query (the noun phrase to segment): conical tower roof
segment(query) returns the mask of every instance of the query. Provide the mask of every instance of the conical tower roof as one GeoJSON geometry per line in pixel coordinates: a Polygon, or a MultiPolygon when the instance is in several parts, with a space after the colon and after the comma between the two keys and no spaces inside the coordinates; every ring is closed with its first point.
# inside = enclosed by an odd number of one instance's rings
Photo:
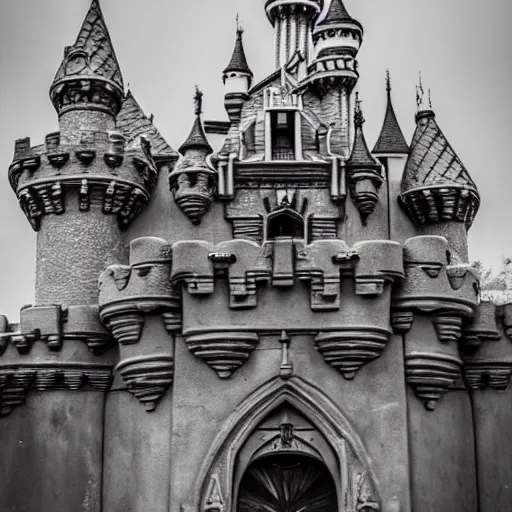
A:
{"type": "Polygon", "coordinates": [[[230,61],[228,65],[224,70],[223,73],[226,74],[233,72],[245,73],[253,77],[253,74],[247,62],[243,44],[243,29],[238,26],[234,50],[230,61]]]}
{"type": "Polygon", "coordinates": [[[123,102],[121,110],[117,116],[116,123],[118,130],[126,137],[126,141],[128,146],[139,137],[145,135],[151,143],[151,149],[153,154],[158,157],[177,157],[177,153],[173,150],[152,122],[152,118],[148,118],[133,95],[129,90],[123,102]]]}
{"type": "Polygon", "coordinates": [[[95,78],[105,82],[124,93],[123,79],[108,30],[98,0],[93,0],[86,16],[75,43],[72,47],[66,48],[64,60],[58,70],[52,85],[52,89],[64,81],[86,78],[95,78]]]}
{"type": "Polygon", "coordinates": [[[350,15],[347,10],[344,4],[343,0],[332,0],[325,16],[322,20],[317,23],[315,29],[326,29],[331,26],[338,25],[346,23],[352,23],[358,25],[362,29],[361,24],[350,15]]]}
{"type": "Polygon", "coordinates": [[[466,169],[438,125],[433,110],[419,112],[417,119],[417,126],[413,138],[400,190],[405,193],[419,187],[423,188],[431,186],[437,187],[454,185],[458,187],[464,187],[477,193],[477,188],[466,169]]]}
{"type": "Polygon", "coordinates": [[[383,126],[376,144],[372,153],[398,154],[406,154],[409,152],[409,148],[406,142],[394,111],[391,96],[391,86],[389,72],[387,78],[387,108],[383,126]]]}
{"type": "Polygon", "coordinates": [[[336,24],[341,23],[345,21],[353,21],[353,19],[348,12],[342,0],[332,0],[326,15],[323,20],[318,23],[319,26],[323,25],[336,24]]]}
{"type": "Polygon", "coordinates": [[[365,121],[360,105],[360,101],[356,99],[355,126],[355,135],[354,144],[351,156],[348,162],[349,167],[361,168],[380,169],[380,165],[370,152],[366,141],[363,129],[363,125],[365,121]]]}
{"type": "Polygon", "coordinates": [[[479,208],[480,200],[478,191],[471,177],[438,125],[433,110],[421,110],[416,116],[417,126],[413,139],[401,184],[401,202],[406,207],[413,219],[420,224],[453,221],[464,222],[469,229],[479,208]]]}
{"type": "Polygon", "coordinates": [[[203,93],[196,87],[195,104],[195,119],[190,133],[186,140],[179,149],[179,153],[183,154],[188,150],[193,149],[197,149],[206,151],[206,154],[212,154],[213,150],[208,142],[203,126],[201,118],[202,108],[202,97],[203,93]]]}

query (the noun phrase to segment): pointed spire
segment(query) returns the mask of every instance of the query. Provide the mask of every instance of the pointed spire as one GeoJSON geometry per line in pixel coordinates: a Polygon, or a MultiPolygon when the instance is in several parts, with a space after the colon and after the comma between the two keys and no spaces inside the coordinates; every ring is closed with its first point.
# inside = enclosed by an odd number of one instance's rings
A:
{"type": "MultiPolygon", "coordinates": [[[[468,229],[470,227],[479,207],[480,200],[478,191],[471,177],[438,125],[435,118],[435,113],[430,109],[419,111],[417,115],[417,126],[412,142],[401,185],[401,199],[415,221],[421,224],[448,221],[453,220],[465,223],[468,229]]],[[[418,89],[422,88],[421,83],[418,89]]]]}
{"type": "Polygon", "coordinates": [[[196,117],[191,131],[186,140],[179,149],[180,154],[184,154],[187,150],[194,149],[205,150],[207,155],[213,153],[213,150],[207,140],[201,120],[202,108],[202,98],[203,94],[196,85],[196,92],[194,98],[194,109],[196,117]]]}
{"type": "Polygon", "coordinates": [[[348,12],[342,0],[331,0],[331,2],[326,15],[323,20],[318,23],[318,25],[335,24],[342,23],[346,21],[353,21],[353,19],[348,12]]]}
{"type": "Polygon", "coordinates": [[[243,44],[243,28],[242,28],[239,20],[239,16],[237,14],[237,25],[236,38],[234,50],[230,61],[227,67],[224,69],[223,74],[225,75],[229,73],[236,72],[248,74],[252,79],[253,74],[247,62],[243,44]]]}
{"type": "Polygon", "coordinates": [[[354,117],[355,127],[355,140],[351,156],[348,162],[349,167],[357,167],[358,168],[365,167],[380,169],[380,164],[375,159],[369,151],[362,127],[365,121],[362,110],[361,105],[362,102],[359,99],[359,93],[356,93],[356,105],[354,117]]]}
{"type": "Polygon", "coordinates": [[[317,23],[316,27],[325,27],[347,23],[353,23],[357,25],[362,29],[362,27],[358,21],[353,18],[348,12],[344,4],[343,0],[331,0],[331,2],[327,12],[325,16],[322,20],[317,23]]]}
{"type": "Polygon", "coordinates": [[[372,153],[399,154],[407,154],[409,149],[395,114],[391,97],[391,82],[389,70],[386,73],[387,108],[385,117],[381,132],[372,153]]]}
{"type": "Polygon", "coordinates": [[[121,110],[116,119],[116,124],[117,128],[126,138],[126,143],[128,147],[138,138],[142,136],[146,136],[151,144],[151,150],[156,159],[164,157],[177,157],[177,153],[172,149],[160,133],[153,123],[153,115],[148,118],[137,101],[130,90],[129,90],[123,102],[121,110]]]}
{"type": "Polygon", "coordinates": [[[124,92],[123,79],[103,14],[98,0],[93,0],[74,45],[65,49],[64,58],[54,79],[50,92],[54,105],[58,99],[58,96],[67,82],[88,79],[103,82],[103,86],[110,95],[114,91],[122,96],[124,92]]]}

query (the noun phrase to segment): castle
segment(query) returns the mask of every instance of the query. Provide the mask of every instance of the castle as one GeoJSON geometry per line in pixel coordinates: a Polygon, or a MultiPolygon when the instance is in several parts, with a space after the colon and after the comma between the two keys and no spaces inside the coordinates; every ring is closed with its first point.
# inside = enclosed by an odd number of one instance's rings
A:
{"type": "Polygon", "coordinates": [[[480,299],[479,278],[468,259],[467,236],[481,201],[474,182],[442,131],[420,83],[416,129],[408,145],[393,109],[391,83],[387,76],[387,109],[379,138],[371,151],[364,134],[363,102],[354,91],[359,78],[357,56],[364,37],[363,25],[351,16],[342,0],[261,0],[261,8],[274,28],[274,72],[257,83],[245,56],[241,27],[237,29],[233,54],[222,74],[228,122],[203,121],[201,91],[196,90],[191,132],[177,151],[168,144],[125,85],[98,0],[93,0],[74,45],[67,48],[49,92],[61,129],[48,135],[43,145],[33,146],[29,138],[16,141],[8,180],[37,236],[36,303],[21,308],[19,325],[0,315],[0,508],[8,512],[371,512],[487,512],[512,509],[512,303],[498,306],[480,299]]]}

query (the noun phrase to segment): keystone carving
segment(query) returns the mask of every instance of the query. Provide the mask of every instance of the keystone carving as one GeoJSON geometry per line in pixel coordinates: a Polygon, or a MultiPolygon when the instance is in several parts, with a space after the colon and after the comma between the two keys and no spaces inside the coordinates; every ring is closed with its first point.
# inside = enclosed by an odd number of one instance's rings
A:
{"type": "Polygon", "coordinates": [[[420,315],[429,319],[433,326],[434,340],[427,335],[421,342],[410,335],[406,335],[406,380],[414,389],[416,394],[424,403],[427,410],[433,410],[440,397],[449,390],[459,376],[462,364],[458,351],[458,342],[461,338],[463,321],[473,316],[477,306],[478,283],[476,275],[470,265],[452,265],[447,239],[437,236],[419,236],[407,240],[404,245],[404,262],[406,278],[401,288],[397,289],[393,301],[392,325],[396,332],[405,333],[409,332],[416,316],[420,315]]]}
{"type": "Polygon", "coordinates": [[[140,144],[126,148],[124,136],[116,132],[95,132],[88,130],[82,130],[79,135],[79,144],[61,144],[59,132],[47,135],[45,145],[31,148],[29,138],[18,140],[15,146],[14,160],[9,169],[9,178],[11,186],[17,195],[21,207],[35,231],[39,231],[42,216],[53,214],[58,215],[65,213],[66,207],[66,196],[69,190],[78,190],[80,211],[90,210],[91,190],[101,191],[103,213],[117,215],[120,227],[124,230],[148,203],[157,181],[157,169],[153,161],[149,142],[143,137],[139,139],[140,144]]]}
{"type": "Polygon", "coordinates": [[[153,411],[173,381],[174,368],[173,344],[170,340],[167,352],[156,351],[149,345],[141,343],[141,335],[148,315],[161,315],[166,331],[173,335],[181,329],[181,297],[179,291],[170,282],[172,259],[172,247],[162,239],[147,237],[134,240],[130,245],[130,266],[116,265],[110,267],[99,277],[99,295],[100,317],[120,345],[121,358],[116,370],[121,374],[128,390],[143,404],[147,411],[153,411]]]}

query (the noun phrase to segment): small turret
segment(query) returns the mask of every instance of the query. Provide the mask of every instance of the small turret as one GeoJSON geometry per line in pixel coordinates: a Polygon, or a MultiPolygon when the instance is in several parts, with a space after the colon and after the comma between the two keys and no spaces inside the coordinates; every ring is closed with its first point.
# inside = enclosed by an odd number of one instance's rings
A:
{"type": "Polygon", "coordinates": [[[332,0],[326,16],[313,29],[314,58],[308,69],[309,77],[308,81],[316,85],[320,92],[339,88],[341,85],[351,91],[358,81],[357,62],[356,58],[363,40],[363,29],[361,24],[350,16],[342,0],[332,0]]]}
{"type": "Polygon", "coordinates": [[[409,149],[397,119],[393,106],[391,95],[391,82],[389,70],[387,71],[386,76],[387,108],[381,132],[372,152],[386,168],[389,181],[399,182],[402,176],[409,151],[409,149]]]}
{"type": "Polygon", "coordinates": [[[266,13],[275,30],[275,54],[276,70],[286,65],[298,51],[303,58],[309,62],[311,32],[312,24],[322,10],[324,4],[323,0],[267,0],[265,6],[266,13]]]}
{"type": "Polygon", "coordinates": [[[201,118],[202,108],[202,93],[196,87],[195,104],[195,120],[191,131],[186,140],[179,149],[184,158],[179,161],[176,167],[170,174],[169,181],[176,203],[193,224],[199,224],[211,205],[216,184],[216,173],[206,158],[214,152],[206,138],[201,118]]]}
{"type": "Polygon", "coordinates": [[[408,215],[415,224],[424,228],[426,234],[437,234],[445,236],[463,259],[467,259],[467,241],[466,232],[471,226],[480,204],[479,193],[471,177],[438,125],[430,101],[427,107],[423,102],[423,89],[420,82],[418,98],[418,111],[416,115],[417,126],[412,141],[409,155],[402,180],[400,200],[408,215]]]}
{"type": "Polygon", "coordinates": [[[65,49],[64,58],[58,70],[50,89],[50,96],[53,104],[59,115],[60,130],[62,134],[74,132],[82,126],[86,118],[90,128],[101,129],[115,129],[114,119],[121,108],[124,91],[123,79],[108,30],[98,0],[93,0],[74,45],[65,49]]]}
{"type": "Polygon", "coordinates": [[[223,72],[223,81],[225,85],[225,107],[229,117],[232,122],[240,121],[241,111],[244,103],[248,97],[248,92],[251,86],[253,74],[247,62],[242,40],[243,30],[238,23],[237,32],[235,45],[232,57],[228,65],[223,72]]]}
{"type": "Polygon", "coordinates": [[[363,130],[364,119],[358,95],[356,95],[356,109],[354,118],[355,124],[355,141],[351,156],[347,163],[349,187],[351,196],[362,218],[363,224],[365,224],[368,217],[374,210],[379,198],[379,190],[383,182],[381,174],[381,166],[370,153],[366,141],[363,130]]]}

